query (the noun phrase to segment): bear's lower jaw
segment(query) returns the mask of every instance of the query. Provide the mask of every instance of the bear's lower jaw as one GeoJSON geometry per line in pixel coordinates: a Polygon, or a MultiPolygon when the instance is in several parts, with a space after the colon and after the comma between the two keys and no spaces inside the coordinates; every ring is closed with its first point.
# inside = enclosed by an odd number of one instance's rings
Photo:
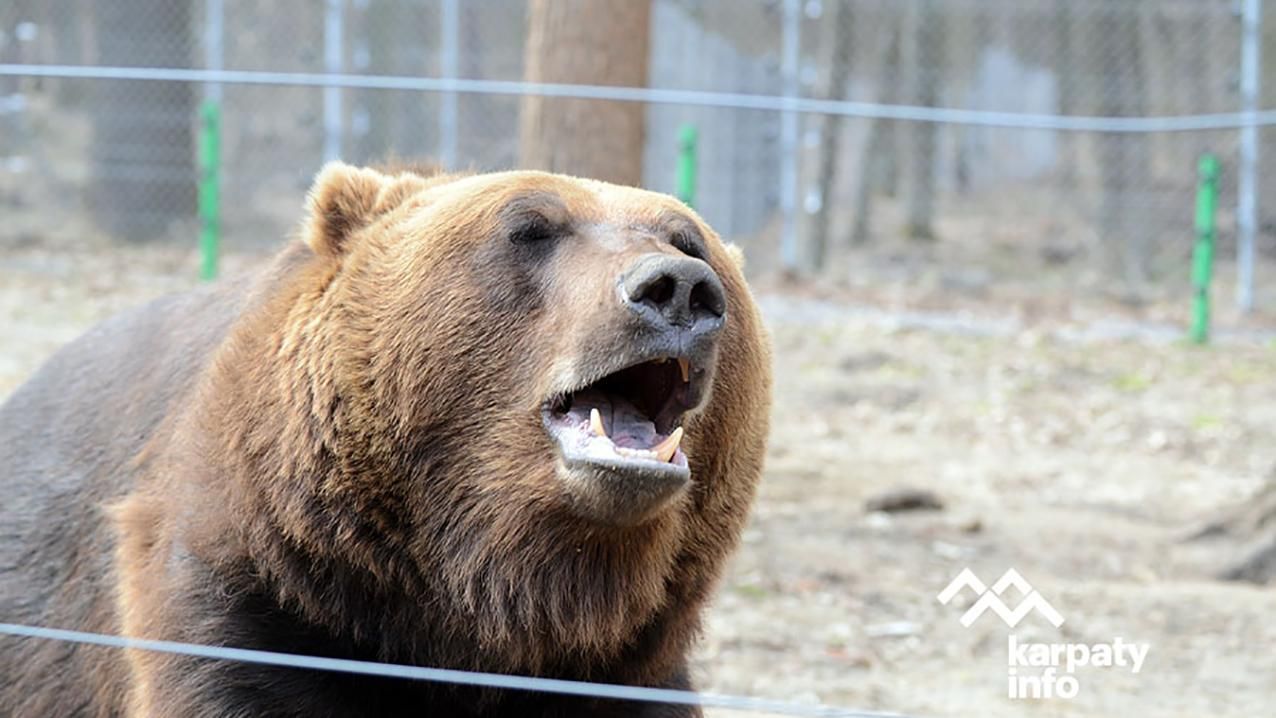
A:
{"type": "Polygon", "coordinates": [[[697,372],[686,357],[664,357],[633,364],[544,403],[541,420],[557,451],[560,476],[573,509],[582,517],[613,526],[634,526],[651,519],[675,501],[691,480],[689,461],[681,446],[684,431],[680,424],[686,413],[700,404],[708,372],[701,366],[697,372]]]}
{"type": "Polygon", "coordinates": [[[682,428],[676,428],[667,436],[657,433],[651,423],[636,418],[620,421],[621,410],[615,408],[607,413],[614,429],[625,426],[626,436],[609,436],[593,427],[602,421],[599,409],[590,407],[586,419],[575,416],[576,411],[563,415],[547,414],[544,419],[547,431],[557,444],[559,473],[574,512],[583,517],[604,524],[623,527],[637,525],[653,517],[672,503],[690,482],[691,476],[688,458],[680,447],[682,428]]]}
{"type": "Polygon", "coordinates": [[[678,501],[692,481],[684,454],[679,453],[680,463],[657,462],[652,460],[621,458],[563,458],[558,472],[566,491],[571,508],[581,517],[594,522],[622,528],[636,526],[654,518],[678,501]]]}

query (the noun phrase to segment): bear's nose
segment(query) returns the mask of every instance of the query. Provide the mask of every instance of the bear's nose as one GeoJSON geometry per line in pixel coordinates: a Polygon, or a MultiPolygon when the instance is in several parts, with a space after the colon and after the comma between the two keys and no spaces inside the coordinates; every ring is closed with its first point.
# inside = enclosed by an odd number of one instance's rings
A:
{"type": "Polygon", "coordinates": [[[720,279],[708,264],[698,259],[660,254],[648,254],[634,262],[622,276],[621,283],[624,298],[629,309],[657,328],[688,328],[699,334],[713,334],[721,328],[726,306],[725,295],[720,279]]]}

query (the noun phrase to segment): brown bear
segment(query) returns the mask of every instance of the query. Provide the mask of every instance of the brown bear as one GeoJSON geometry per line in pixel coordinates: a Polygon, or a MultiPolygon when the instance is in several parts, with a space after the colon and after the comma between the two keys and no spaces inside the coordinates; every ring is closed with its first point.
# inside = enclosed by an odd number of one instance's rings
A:
{"type": "MultiPolygon", "coordinates": [[[[687,658],[704,604],[741,532],[761,471],[771,394],[768,341],[732,250],[684,204],[661,194],[536,171],[434,176],[333,164],[320,172],[299,238],[256,275],[168,298],[108,321],[59,352],[0,407],[0,621],[280,652],[657,687],[689,688],[687,658]]],[[[0,640],[0,716],[452,716],[699,715],[695,707],[469,688],[3,636],[0,640]]]]}

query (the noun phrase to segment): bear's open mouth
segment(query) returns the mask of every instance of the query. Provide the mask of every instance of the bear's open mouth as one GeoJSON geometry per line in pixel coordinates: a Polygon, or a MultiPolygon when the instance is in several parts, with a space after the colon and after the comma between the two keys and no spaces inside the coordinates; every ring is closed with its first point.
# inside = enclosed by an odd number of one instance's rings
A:
{"type": "Polygon", "coordinates": [[[634,365],[611,374],[580,389],[560,395],[545,404],[543,418],[548,431],[558,441],[565,459],[613,464],[663,465],[667,468],[687,470],[687,458],[680,447],[683,432],[680,423],[683,415],[694,406],[696,393],[693,389],[693,368],[686,358],[664,357],[634,365]]]}

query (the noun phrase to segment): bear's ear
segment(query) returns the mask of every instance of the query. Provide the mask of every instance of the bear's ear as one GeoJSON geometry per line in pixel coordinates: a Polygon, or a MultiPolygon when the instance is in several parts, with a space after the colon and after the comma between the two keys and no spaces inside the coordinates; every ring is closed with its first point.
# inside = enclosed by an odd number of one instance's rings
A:
{"type": "Polygon", "coordinates": [[[318,174],[308,196],[308,217],[305,235],[306,243],[318,254],[337,257],[345,251],[351,234],[370,224],[383,214],[392,210],[424,184],[421,179],[410,175],[390,176],[372,169],[355,167],[339,162],[329,162],[318,174]]]}

